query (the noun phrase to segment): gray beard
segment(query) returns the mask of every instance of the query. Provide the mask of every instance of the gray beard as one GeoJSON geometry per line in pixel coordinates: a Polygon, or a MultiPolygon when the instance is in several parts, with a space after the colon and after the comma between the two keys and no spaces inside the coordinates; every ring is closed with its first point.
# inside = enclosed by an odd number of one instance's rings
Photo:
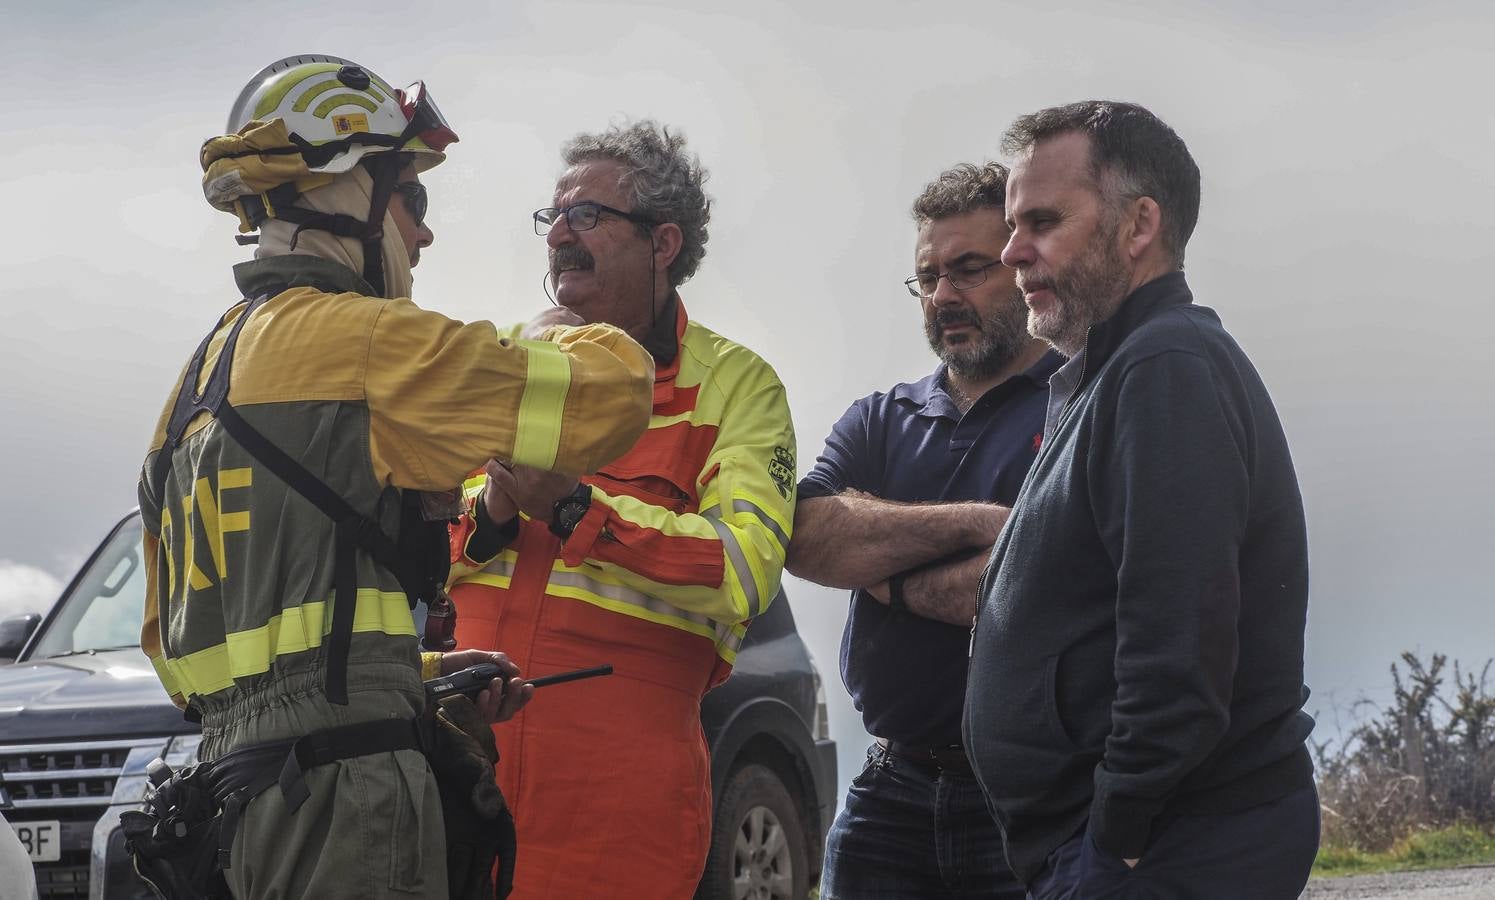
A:
{"type": "Polygon", "coordinates": [[[1021,352],[1028,340],[1026,308],[1018,291],[1014,302],[981,320],[974,313],[936,318],[935,322],[925,322],[925,332],[931,348],[951,373],[963,379],[977,381],[993,376],[1021,352]],[[980,330],[973,339],[955,346],[946,346],[942,339],[942,325],[958,323],[976,324],[980,330]]]}
{"type": "Polygon", "coordinates": [[[1054,311],[1042,322],[1030,311],[1027,320],[1027,331],[1035,337],[1045,340],[1061,353],[1072,358],[1083,349],[1089,327],[1105,318],[1112,307],[1128,293],[1130,274],[1114,245],[1115,230],[1100,229],[1080,257],[1063,270],[1049,275],[1045,279],[1054,295],[1054,311]]]}

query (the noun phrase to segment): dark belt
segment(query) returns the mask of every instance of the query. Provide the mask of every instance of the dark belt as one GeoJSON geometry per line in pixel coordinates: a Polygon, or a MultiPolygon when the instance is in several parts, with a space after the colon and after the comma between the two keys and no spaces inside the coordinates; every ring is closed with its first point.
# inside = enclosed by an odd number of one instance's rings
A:
{"type": "Polygon", "coordinates": [[[933,749],[917,747],[877,737],[876,742],[887,752],[897,758],[924,769],[941,773],[968,776],[973,775],[973,770],[962,746],[958,744],[933,749]]]}
{"type": "Polygon", "coordinates": [[[248,801],[276,783],[281,787],[288,812],[294,813],[310,796],[303,777],[307,770],[341,760],[407,749],[422,749],[417,721],[408,719],[382,719],[322,730],[295,739],[245,747],[227,754],[208,765],[214,795],[220,804],[225,803],[230,795],[244,791],[248,801]]]}
{"type": "Polygon", "coordinates": [[[244,807],[271,786],[279,783],[288,813],[294,813],[311,796],[303,778],[305,771],[334,762],[362,756],[408,749],[423,750],[419,720],[401,719],[383,719],[327,729],[290,740],[250,746],[231,752],[204,766],[215,799],[223,810],[220,831],[219,867],[229,869],[232,844],[244,807]]]}

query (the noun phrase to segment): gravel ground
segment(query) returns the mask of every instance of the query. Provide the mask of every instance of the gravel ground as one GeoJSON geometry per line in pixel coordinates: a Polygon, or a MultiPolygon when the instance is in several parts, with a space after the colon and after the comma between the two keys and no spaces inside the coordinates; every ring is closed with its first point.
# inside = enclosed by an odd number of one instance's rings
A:
{"type": "Polygon", "coordinates": [[[1454,869],[1353,876],[1311,880],[1301,900],[1456,900],[1495,900],[1495,865],[1454,869]]]}

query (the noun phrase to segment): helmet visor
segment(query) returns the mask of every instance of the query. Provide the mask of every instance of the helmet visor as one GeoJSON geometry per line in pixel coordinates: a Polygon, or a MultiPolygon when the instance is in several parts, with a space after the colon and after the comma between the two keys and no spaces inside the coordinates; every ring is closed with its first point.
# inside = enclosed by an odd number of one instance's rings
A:
{"type": "Polygon", "coordinates": [[[405,133],[413,131],[431,150],[442,153],[449,144],[459,141],[456,133],[452,130],[427,90],[423,81],[417,81],[398,93],[401,109],[410,124],[405,133]]]}

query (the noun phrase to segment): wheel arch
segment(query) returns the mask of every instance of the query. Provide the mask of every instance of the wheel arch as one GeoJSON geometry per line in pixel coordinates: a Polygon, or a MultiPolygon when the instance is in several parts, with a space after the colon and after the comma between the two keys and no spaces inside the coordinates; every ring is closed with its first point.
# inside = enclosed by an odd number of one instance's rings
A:
{"type": "Polygon", "coordinates": [[[726,782],[742,766],[756,762],[769,768],[782,780],[794,801],[806,834],[810,881],[812,885],[818,880],[822,864],[824,831],[828,823],[822,823],[813,764],[814,750],[808,726],[789,704],[775,698],[760,697],[743,704],[725,722],[711,748],[711,774],[714,817],[726,782]]]}

